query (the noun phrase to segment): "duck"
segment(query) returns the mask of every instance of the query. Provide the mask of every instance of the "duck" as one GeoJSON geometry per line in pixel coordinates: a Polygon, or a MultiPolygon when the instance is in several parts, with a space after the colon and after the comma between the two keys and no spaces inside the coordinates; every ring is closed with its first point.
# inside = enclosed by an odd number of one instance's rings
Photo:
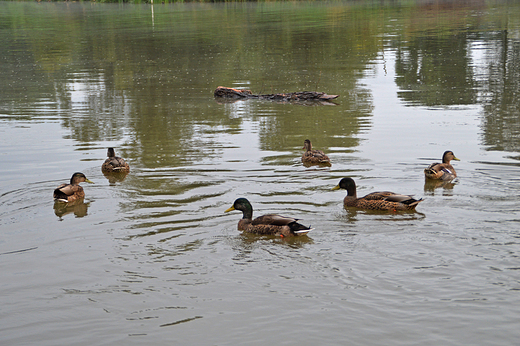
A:
{"type": "Polygon", "coordinates": [[[115,152],[114,148],[108,148],[107,153],[107,158],[102,165],[102,172],[124,172],[128,173],[130,170],[128,163],[127,164],[123,158],[115,156],[115,152]]]}
{"type": "Polygon", "coordinates": [[[321,150],[313,150],[311,142],[309,139],[305,139],[303,149],[305,149],[305,152],[302,157],[302,162],[307,165],[331,165],[329,157],[321,150]]]}
{"type": "Polygon", "coordinates": [[[347,190],[347,195],[344,199],[344,207],[355,207],[360,209],[375,210],[390,210],[395,211],[410,210],[414,210],[416,207],[423,199],[418,200],[409,195],[398,194],[390,191],[374,192],[360,198],[357,197],[356,186],[355,181],[349,177],[341,179],[338,185],[335,186],[332,190],[344,189],[347,190]]]}
{"type": "Polygon", "coordinates": [[[449,150],[444,152],[442,159],[442,163],[431,163],[428,167],[424,169],[425,177],[429,179],[440,180],[445,180],[443,181],[452,180],[457,177],[456,171],[453,167],[450,162],[453,160],[460,161],[451,150],[449,150]]]}
{"type": "Polygon", "coordinates": [[[83,188],[78,183],[84,182],[93,183],[84,174],[80,172],[75,172],[72,176],[69,184],[62,184],[55,189],[53,194],[54,200],[67,203],[75,202],[84,198],[85,194],[83,188]]]}
{"type": "Polygon", "coordinates": [[[313,229],[298,223],[298,219],[283,216],[275,214],[267,214],[253,219],[253,208],[249,201],[245,198],[239,198],[234,201],[232,206],[224,212],[228,212],[236,210],[242,211],[243,216],[238,223],[238,230],[261,235],[272,235],[279,236],[283,238],[287,237],[300,236],[305,235],[313,229]]]}

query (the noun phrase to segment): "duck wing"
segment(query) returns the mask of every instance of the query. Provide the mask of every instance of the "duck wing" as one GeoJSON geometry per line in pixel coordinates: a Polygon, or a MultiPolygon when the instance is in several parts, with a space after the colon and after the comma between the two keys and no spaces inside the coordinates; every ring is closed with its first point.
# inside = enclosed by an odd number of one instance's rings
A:
{"type": "Polygon", "coordinates": [[[367,195],[360,199],[367,201],[379,201],[394,202],[406,204],[411,204],[418,201],[413,196],[409,195],[398,194],[393,192],[388,191],[376,192],[367,195]]]}
{"type": "Polygon", "coordinates": [[[79,185],[63,184],[54,190],[54,194],[56,195],[56,194],[68,196],[72,195],[77,192],[81,191],[84,189],[79,185]]]}
{"type": "Polygon", "coordinates": [[[429,165],[425,170],[426,171],[431,171],[438,172],[442,167],[443,163],[439,163],[437,162],[429,165]]]}
{"type": "Polygon", "coordinates": [[[411,196],[412,195],[393,194],[388,196],[383,200],[394,202],[409,204],[413,202],[418,201],[411,196]]]}
{"type": "Polygon", "coordinates": [[[425,175],[427,178],[434,179],[448,180],[452,179],[456,177],[456,173],[452,165],[448,163],[433,163],[424,170],[425,175]]]}
{"type": "Polygon", "coordinates": [[[300,224],[293,218],[273,214],[261,216],[254,220],[245,230],[246,232],[264,235],[279,235],[283,237],[299,236],[304,235],[313,230],[312,228],[300,224]],[[262,222],[269,222],[267,223],[260,223],[262,222]]]}
{"type": "Polygon", "coordinates": [[[360,199],[369,200],[384,200],[388,197],[393,195],[397,195],[395,193],[388,191],[383,191],[379,192],[375,192],[368,194],[360,199]]]}
{"type": "Polygon", "coordinates": [[[267,215],[260,216],[254,219],[251,224],[254,225],[266,225],[283,226],[288,225],[293,222],[297,222],[295,221],[299,220],[291,217],[287,217],[275,214],[265,214],[267,215]]]}
{"type": "Polygon", "coordinates": [[[324,162],[329,162],[330,160],[328,156],[322,151],[318,150],[311,150],[313,151],[308,151],[303,154],[302,159],[304,161],[324,162]]]}
{"type": "Polygon", "coordinates": [[[70,201],[70,196],[74,196],[78,198],[84,197],[83,188],[79,185],[63,184],[54,190],[53,197],[55,200],[70,201]]]}
{"type": "Polygon", "coordinates": [[[111,157],[106,159],[103,165],[103,169],[108,170],[113,170],[117,171],[118,170],[125,170],[129,168],[129,166],[125,161],[125,160],[119,157],[111,157]]]}

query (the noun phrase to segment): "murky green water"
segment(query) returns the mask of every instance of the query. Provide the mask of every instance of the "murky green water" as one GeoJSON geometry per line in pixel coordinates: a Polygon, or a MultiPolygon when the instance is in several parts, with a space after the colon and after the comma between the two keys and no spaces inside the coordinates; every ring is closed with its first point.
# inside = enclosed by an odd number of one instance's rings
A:
{"type": "Polygon", "coordinates": [[[155,344],[231,345],[296,344],[411,345],[514,344],[520,336],[520,210],[520,5],[516,2],[473,2],[456,3],[373,2],[190,4],[148,5],[0,2],[0,340],[2,345],[155,344]],[[242,235],[235,229],[241,214],[224,212],[238,196],[250,199],[257,214],[273,212],[294,216],[316,229],[307,236],[289,240],[242,235]],[[371,213],[343,209],[344,192],[329,190],[347,175],[357,180],[359,194],[386,189],[425,198],[414,213],[371,213]],[[258,93],[316,90],[340,95],[333,105],[304,105],[257,101],[223,102],[212,97],[218,85],[249,88],[258,93]],[[54,209],[52,190],[79,170],[96,183],[85,185],[86,203],[69,209],[54,209]],[[450,148],[462,161],[454,163],[460,177],[452,184],[436,187],[424,183],[423,169],[450,148]],[[99,170],[110,145],[131,164],[131,172],[123,181],[109,181],[99,170]],[[305,167],[299,162],[306,137],[331,157],[332,168],[305,167]]]}

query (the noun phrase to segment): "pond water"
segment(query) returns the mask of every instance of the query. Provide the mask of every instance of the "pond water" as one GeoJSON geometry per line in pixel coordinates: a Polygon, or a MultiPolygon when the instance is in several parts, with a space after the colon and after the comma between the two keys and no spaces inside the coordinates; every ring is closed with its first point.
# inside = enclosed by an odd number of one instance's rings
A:
{"type": "Polygon", "coordinates": [[[133,5],[124,4],[0,2],[0,342],[4,345],[170,344],[217,345],[303,344],[404,345],[514,344],[520,337],[520,4],[511,1],[369,2],[321,2],[133,5]],[[257,215],[273,212],[293,216],[315,229],[308,236],[289,239],[245,235],[236,230],[240,212],[223,213],[239,197],[249,198],[257,215]],[[346,175],[356,179],[359,195],[384,189],[425,198],[414,213],[366,212],[342,208],[345,191],[330,191],[346,175]],[[228,102],[212,97],[218,85],[265,93],[313,90],[340,95],[331,105],[284,103],[257,100],[228,102]],[[85,203],[66,208],[55,207],[51,191],[79,170],[96,184],[84,184],[85,203]],[[445,150],[453,150],[462,161],[453,163],[459,176],[453,183],[437,186],[425,183],[423,169],[440,158],[445,150]],[[109,180],[100,170],[110,146],[132,166],[124,180],[109,180]],[[304,167],[300,160],[304,138],[331,157],[332,167],[304,167]]]}

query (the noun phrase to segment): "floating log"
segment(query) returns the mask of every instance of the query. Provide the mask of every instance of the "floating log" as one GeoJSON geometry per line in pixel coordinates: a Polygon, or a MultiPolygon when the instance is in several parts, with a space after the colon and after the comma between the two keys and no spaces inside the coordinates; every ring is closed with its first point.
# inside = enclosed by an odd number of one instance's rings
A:
{"type": "Polygon", "coordinates": [[[330,101],[340,96],[338,95],[331,95],[321,92],[306,91],[289,93],[267,94],[253,94],[251,90],[243,89],[238,89],[218,86],[213,95],[220,98],[243,99],[248,98],[263,99],[275,101],[289,102],[293,101],[297,102],[300,101],[330,101]]]}
{"type": "Polygon", "coordinates": [[[230,88],[219,86],[214,92],[214,96],[216,97],[233,98],[241,98],[254,97],[251,95],[253,95],[251,90],[230,88]]]}

